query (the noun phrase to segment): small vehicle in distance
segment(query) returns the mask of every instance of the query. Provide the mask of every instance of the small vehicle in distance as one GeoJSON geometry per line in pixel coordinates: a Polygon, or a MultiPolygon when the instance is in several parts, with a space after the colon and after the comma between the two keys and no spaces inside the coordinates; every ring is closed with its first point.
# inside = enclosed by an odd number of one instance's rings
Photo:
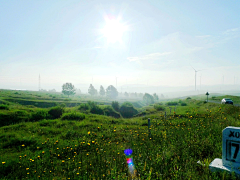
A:
{"type": "Polygon", "coordinates": [[[232,104],[233,106],[233,101],[232,100],[228,98],[224,98],[223,100],[222,98],[221,104],[232,104]]]}

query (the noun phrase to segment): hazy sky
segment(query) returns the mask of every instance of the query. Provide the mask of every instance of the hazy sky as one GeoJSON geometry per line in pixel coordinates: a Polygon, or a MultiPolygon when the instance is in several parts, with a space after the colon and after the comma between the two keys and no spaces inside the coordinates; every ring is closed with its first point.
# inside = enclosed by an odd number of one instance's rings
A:
{"type": "Polygon", "coordinates": [[[127,84],[133,84],[177,86],[194,86],[195,74],[193,67],[197,70],[205,69],[197,73],[197,85],[199,85],[201,75],[201,83],[206,85],[215,84],[222,84],[224,75],[224,84],[235,84],[240,84],[240,1],[236,0],[227,1],[219,0],[180,0],[157,0],[153,1],[134,0],[120,1],[104,0],[98,1],[94,0],[88,1],[82,0],[78,1],[70,0],[33,1],[21,0],[0,0],[0,88],[16,88],[37,90],[39,73],[41,77],[41,87],[45,89],[61,89],[61,85],[66,82],[71,82],[78,88],[85,84],[93,83],[98,90],[101,83],[105,88],[109,85],[116,85],[116,77],[118,77],[118,87],[127,84]]]}

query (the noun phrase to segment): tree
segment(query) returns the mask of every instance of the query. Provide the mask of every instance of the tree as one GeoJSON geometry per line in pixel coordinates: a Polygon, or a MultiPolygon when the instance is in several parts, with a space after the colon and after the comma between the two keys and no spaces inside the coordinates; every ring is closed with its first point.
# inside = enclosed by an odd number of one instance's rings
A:
{"type": "Polygon", "coordinates": [[[71,83],[66,83],[62,85],[62,93],[66,95],[68,95],[69,98],[69,95],[74,95],[76,90],[74,87],[75,86],[71,83]]]}
{"type": "Polygon", "coordinates": [[[106,92],[107,97],[112,98],[116,98],[118,96],[118,92],[116,88],[112,85],[111,85],[107,87],[106,92]]]}
{"type": "Polygon", "coordinates": [[[106,95],[105,94],[105,90],[101,84],[99,94],[102,96],[106,95]]]}
{"type": "Polygon", "coordinates": [[[154,99],[153,96],[147,93],[145,93],[143,97],[143,101],[147,103],[145,104],[153,104],[154,103],[154,99]]]}
{"type": "Polygon", "coordinates": [[[159,98],[157,94],[155,93],[153,94],[154,100],[158,101],[156,100],[159,100],[159,98]]]}
{"type": "Polygon", "coordinates": [[[97,91],[91,83],[90,86],[88,90],[88,93],[92,96],[96,95],[97,93],[97,91]]]}
{"type": "Polygon", "coordinates": [[[124,94],[125,97],[129,97],[129,95],[126,91],[124,94]]]}

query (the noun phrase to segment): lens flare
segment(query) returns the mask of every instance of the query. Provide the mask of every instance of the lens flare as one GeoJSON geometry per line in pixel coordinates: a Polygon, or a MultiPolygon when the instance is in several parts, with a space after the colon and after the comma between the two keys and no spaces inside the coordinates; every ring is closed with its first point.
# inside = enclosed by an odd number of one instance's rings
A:
{"type": "Polygon", "coordinates": [[[136,170],[134,165],[132,155],[131,157],[132,153],[132,150],[130,149],[126,149],[125,151],[124,149],[124,154],[125,154],[127,158],[126,159],[128,166],[129,172],[132,178],[136,178],[136,170]]]}

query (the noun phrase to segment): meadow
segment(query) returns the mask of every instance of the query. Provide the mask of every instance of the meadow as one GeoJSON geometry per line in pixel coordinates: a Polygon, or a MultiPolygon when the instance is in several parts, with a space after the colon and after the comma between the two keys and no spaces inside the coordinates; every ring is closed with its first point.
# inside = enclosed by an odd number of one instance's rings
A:
{"type": "MultiPolygon", "coordinates": [[[[38,94],[41,92],[24,92],[5,91],[0,94],[1,107],[0,113],[6,114],[18,111],[27,112],[16,116],[21,116],[19,123],[14,123],[0,127],[0,179],[36,179],[235,179],[234,174],[218,173],[213,173],[209,171],[208,165],[216,158],[222,158],[222,130],[228,126],[239,126],[240,114],[239,107],[210,103],[206,103],[202,100],[197,100],[194,98],[190,98],[179,100],[159,102],[154,105],[142,107],[135,107],[140,113],[130,118],[116,118],[104,115],[94,114],[88,111],[85,113],[79,109],[80,104],[88,101],[87,97],[79,97],[82,101],[77,99],[71,98],[70,102],[75,101],[75,105],[62,107],[65,114],[58,118],[51,118],[47,116],[43,119],[35,120],[31,119],[34,113],[41,110],[46,110],[43,112],[49,112],[49,107],[42,108],[34,105],[25,105],[13,100],[20,99],[26,99],[30,96],[29,101],[49,101],[49,94],[38,94]],[[132,156],[134,163],[136,175],[132,177],[129,173],[124,149],[132,149],[133,153],[132,156]],[[148,117],[151,122],[150,133],[148,127],[148,117]],[[199,160],[206,166],[203,166],[197,163],[199,160]],[[66,116],[70,114],[78,114],[75,116],[66,116]]],[[[56,94],[51,102],[57,105],[56,101],[65,102],[66,97],[56,94]]],[[[110,100],[101,99],[101,103],[110,104],[110,100]]],[[[141,102],[132,104],[141,104],[141,102]]]]}

